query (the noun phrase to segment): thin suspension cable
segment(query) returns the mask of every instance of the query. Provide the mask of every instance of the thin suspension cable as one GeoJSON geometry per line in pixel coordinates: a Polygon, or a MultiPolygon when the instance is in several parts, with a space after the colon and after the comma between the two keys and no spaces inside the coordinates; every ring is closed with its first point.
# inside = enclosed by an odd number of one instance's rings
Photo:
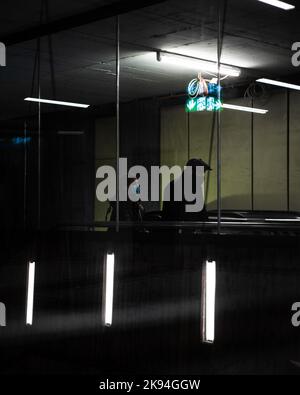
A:
{"type": "MultiPolygon", "coordinates": [[[[42,95],[41,92],[41,39],[40,36],[37,40],[32,79],[30,91],[30,97],[35,97],[35,86],[37,86],[37,95],[40,100],[42,95]]],[[[39,101],[38,108],[38,158],[37,181],[37,194],[38,203],[37,224],[39,230],[41,226],[41,150],[41,104],[39,101]]],[[[51,35],[48,35],[49,58],[50,64],[51,80],[53,96],[54,100],[56,97],[56,90],[55,77],[54,60],[52,40],[51,35]]],[[[24,151],[24,223],[24,227],[26,227],[27,215],[27,178],[28,174],[27,165],[28,161],[27,154],[27,148],[25,144],[24,151]]],[[[44,20],[49,23],[49,7],[48,0],[41,0],[40,23],[42,25],[44,20]]],[[[26,144],[27,130],[28,126],[25,121],[24,132],[25,142],[26,144]]],[[[31,102],[29,101],[28,110],[29,115],[31,112],[31,102]]]]}
{"type": "MultiPolygon", "coordinates": [[[[215,137],[216,116],[217,115],[215,111],[213,114],[213,115],[211,131],[210,139],[209,154],[208,164],[211,165],[212,161],[213,153],[213,149],[215,137]]],[[[207,175],[206,185],[205,204],[207,205],[209,193],[210,184],[211,176],[209,171],[207,175]]]]}
{"type": "MultiPolygon", "coordinates": [[[[38,231],[41,227],[41,101],[38,104],[38,231]]],[[[37,45],[37,53],[38,57],[37,68],[37,82],[38,94],[39,100],[41,97],[41,38],[38,38],[37,45]]],[[[44,2],[45,1],[41,0],[41,4],[40,21],[41,25],[43,23],[44,7],[44,2]]]]}
{"type": "MultiPolygon", "coordinates": [[[[41,225],[41,102],[39,102],[38,105],[38,228],[40,231],[41,225]]],[[[39,38],[38,52],[39,50],[38,63],[38,95],[39,99],[41,98],[41,94],[40,73],[40,44],[40,40],[39,38]]]]}
{"type": "MultiPolygon", "coordinates": [[[[50,65],[51,83],[52,87],[52,91],[53,99],[55,99],[57,98],[56,89],[55,74],[54,57],[53,44],[52,35],[50,34],[49,33],[48,38],[49,57],[50,65]]],[[[46,23],[49,23],[49,4],[48,0],[45,0],[44,7],[45,7],[45,11],[46,23]]]]}
{"type": "MultiPolygon", "coordinates": [[[[219,109],[217,116],[217,201],[218,223],[218,234],[222,233],[221,232],[221,129],[221,113],[219,109]]],[[[219,1],[219,7],[218,30],[218,42],[217,46],[218,68],[218,84],[220,87],[220,72],[221,52],[220,46],[221,44],[221,14],[220,10],[221,6],[221,1],[219,1]]],[[[220,88],[219,90],[218,96],[220,100],[220,88]]]]}
{"type": "MultiPolygon", "coordinates": [[[[218,234],[222,233],[221,232],[221,225],[222,205],[221,201],[222,195],[221,185],[222,175],[222,163],[221,165],[222,158],[222,154],[221,150],[222,146],[221,135],[221,111],[219,110],[217,114],[217,200],[218,222],[218,234]]],[[[221,60],[223,45],[225,24],[227,8],[227,0],[219,0],[218,21],[218,75],[218,85],[222,84],[221,83],[221,77],[220,72],[221,60]]],[[[221,88],[218,91],[218,98],[221,102],[221,88]]]]}
{"type": "Polygon", "coordinates": [[[120,145],[120,24],[119,15],[116,18],[116,162],[117,160],[116,169],[117,180],[116,193],[116,232],[119,232],[120,227],[120,223],[119,190],[119,180],[120,176],[119,169],[120,145]]]}

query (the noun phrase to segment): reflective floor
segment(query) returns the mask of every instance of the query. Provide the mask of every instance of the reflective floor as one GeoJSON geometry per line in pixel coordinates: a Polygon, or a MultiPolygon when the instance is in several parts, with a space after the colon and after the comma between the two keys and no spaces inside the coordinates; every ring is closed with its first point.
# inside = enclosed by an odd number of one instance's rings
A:
{"type": "Polygon", "coordinates": [[[164,230],[148,234],[123,232],[118,235],[90,232],[67,232],[32,234],[2,234],[0,277],[0,301],[6,305],[6,327],[0,327],[1,371],[5,373],[31,373],[177,374],[299,374],[300,370],[294,362],[300,361],[300,329],[292,325],[292,305],[300,299],[300,248],[299,237],[274,236],[223,236],[183,234],[164,230]],[[203,265],[208,260],[215,260],[216,268],[215,337],[213,344],[204,344],[202,340],[203,296],[203,265]],[[115,253],[114,292],[112,326],[104,327],[103,316],[105,293],[103,288],[105,255],[109,251],[115,253]],[[28,261],[36,261],[33,316],[32,326],[26,326],[28,261]]]}

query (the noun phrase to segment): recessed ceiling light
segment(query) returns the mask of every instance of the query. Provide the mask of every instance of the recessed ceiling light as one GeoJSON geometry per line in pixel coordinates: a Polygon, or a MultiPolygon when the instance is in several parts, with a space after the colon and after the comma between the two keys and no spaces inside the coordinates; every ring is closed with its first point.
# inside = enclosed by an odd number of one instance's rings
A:
{"type": "Polygon", "coordinates": [[[295,6],[282,1],[276,0],[258,0],[261,2],[274,6],[278,8],[280,8],[284,10],[290,10],[295,9],[295,6]]]}
{"type": "Polygon", "coordinates": [[[266,84],[272,85],[289,89],[300,90],[300,86],[298,85],[282,82],[274,80],[263,78],[259,79],[256,81],[258,82],[266,84]]]}
{"type": "Polygon", "coordinates": [[[90,107],[90,105],[84,104],[75,103],[69,102],[52,100],[35,98],[28,97],[23,100],[27,101],[40,103],[56,105],[74,107],[83,108],[87,109],[86,108],[90,107]]]}

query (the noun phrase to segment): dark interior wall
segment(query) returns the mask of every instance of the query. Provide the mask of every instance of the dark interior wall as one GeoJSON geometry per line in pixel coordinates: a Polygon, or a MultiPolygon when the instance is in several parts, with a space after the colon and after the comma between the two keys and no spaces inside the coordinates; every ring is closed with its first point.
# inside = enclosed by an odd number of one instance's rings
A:
{"type": "MultiPolygon", "coordinates": [[[[97,118],[95,125],[95,146],[94,150],[95,154],[95,168],[94,175],[96,178],[97,169],[102,166],[110,166],[116,169],[116,119],[114,115],[109,117],[105,117],[97,118]]],[[[106,214],[110,206],[108,202],[99,202],[96,198],[96,193],[94,196],[95,206],[94,221],[104,221],[106,218],[106,214]]],[[[100,181],[97,179],[96,183],[100,181]]]]}
{"type": "MultiPolygon", "coordinates": [[[[41,121],[41,200],[41,228],[52,228],[62,224],[88,224],[96,220],[104,220],[107,208],[95,202],[96,180],[96,168],[101,165],[115,165],[116,157],[116,126],[113,106],[96,109],[93,113],[76,111],[42,114],[41,121]]],[[[1,145],[0,169],[1,167],[0,192],[2,225],[6,228],[23,228],[25,220],[27,228],[35,228],[38,224],[38,173],[38,133],[37,116],[27,120],[26,136],[30,139],[26,145],[22,144],[15,145],[6,143],[1,145]],[[26,209],[24,217],[24,196],[26,196],[26,209]],[[25,160],[27,173],[25,178],[25,160]]],[[[148,169],[153,165],[160,165],[160,108],[158,99],[147,99],[122,104],[120,118],[120,155],[128,159],[128,166],[143,165],[148,169]]],[[[15,137],[24,138],[24,119],[0,123],[1,132],[6,133],[9,143],[15,137]]],[[[157,210],[157,205],[148,204],[146,210],[157,210]]]]}
{"type": "MultiPolygon", "coordinates": [[[[41,228],[52,228],[61,223],[88,223],[93,221],[94,169],[94,117],[71,111],[52,114],[43,114],[41,128],[40,196],[41,208],[41,228]]],[[[4,228],[17,228],[24,227],[24,221],[27,228],[37,227],[38,223],[39,170],[38,155],[38,126],[35,118],[27,121],[27,144],[6,144],[0,159],[1,175],[1,207],[4,228]],[[24,203],[26,208],[24,217],[24,203]]],[[[5,130],[9,140],[24,137],[24,120],[17,120],[0,126],[1,130],[5,130]]]]}
{"type": "MultiPolygon", "coordinates": [[[[120,157],[128,159],[128,168],[137,165],[144,166],[149,172],[151,166],[158,166],[160,163],[160,102],[156,97],[149,99],[137,100],[126,103],[121,103],[120,110],[120,157]]],[[[97,118],[96,122],[95,137],[95,164],[96,170],[99,166],[108,165],[116,167],[116,118],[113,116],[107,117],[97,118]]],[[[104,221],[109,204],[98,202],[95,197],[95,221],[104,221]]],[[[150,211],[159,209],[159,203],[146,202],[144,205],[145,210],[150,211]]]]}
{"type": "Polygon", "coordinates": [[[53,226],[53,218],[55,218],[55,224],[66,223],[90,223],[93,218],[93,203],[92,205],[94,190],[93,164],[94,154],[93,150],[94,142],[94,121],[93,117],[84,116],[80,114],[67,113],[55,119],[45,119],[44,121],[47,126],[47,130],[43,130],[43,142],[42,147],[43,165],[42,170],[43,174],[41,186],[42,192],[41,198],[42,206],[42,216],[41,221],[47,227],[53,226]],[[49,186],[53,190],[54,200],[49,192],[49,186]]]}
{"type": "MultiPolygon", "coordinates": [[[[23,206],[22,202],[23,192],[24,166],[24,152],[23,145],[19,144],[15,144],[13,139],[17,136],[9,133],[4,133],[4,130],[1,134],[0,145],[0,217],[1,227],[8,228],[6,227],[11,227],[15,228],[21,226],[23,215],[23,206]]],[[[28,146],[32,146],[32,141],[28,146]]]]}
{"type": "MultiPolygon", "coordinates": [[[[137,100],[133,102],[121,105],[120,120],[120,151],[121,157],[128,158],[128,167],[139,165],[143,166],[148,170],[148,174],[151,174],[151,166],[160,166],[160,104],[158,99],[154,99],[137,100]]],[[[147,211],[155,210],[159,210],[159,203],[145,202],[143,205],[147,211]]]]}
{"type": "Polygon", "coordinates": [[[120,120],[120,148],[121,156],[128,158],[128,166],[130,167],[138,164],[144,166],[149,170],[151,166],[158,165],[160,164],[160,152],[159,148],[160,144],[160,108],[159,99],[153,99],[137,100],[133,102],[127,103],[121,105],[120,120]]]}

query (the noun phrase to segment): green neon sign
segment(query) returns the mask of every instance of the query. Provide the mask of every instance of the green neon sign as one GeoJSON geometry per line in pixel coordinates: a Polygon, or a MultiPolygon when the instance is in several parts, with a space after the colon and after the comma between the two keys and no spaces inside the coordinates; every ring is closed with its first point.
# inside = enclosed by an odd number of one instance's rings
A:
{"type": "Polygon", "coordinates": [[[185,108],[186,108],[186,112],[193,112],[210,111],[208,112],[216,111],[220,111],[222,108],[222,101],[216,97],[208,96],[209,97],[190,98],[187,100],[185,108]]]}

